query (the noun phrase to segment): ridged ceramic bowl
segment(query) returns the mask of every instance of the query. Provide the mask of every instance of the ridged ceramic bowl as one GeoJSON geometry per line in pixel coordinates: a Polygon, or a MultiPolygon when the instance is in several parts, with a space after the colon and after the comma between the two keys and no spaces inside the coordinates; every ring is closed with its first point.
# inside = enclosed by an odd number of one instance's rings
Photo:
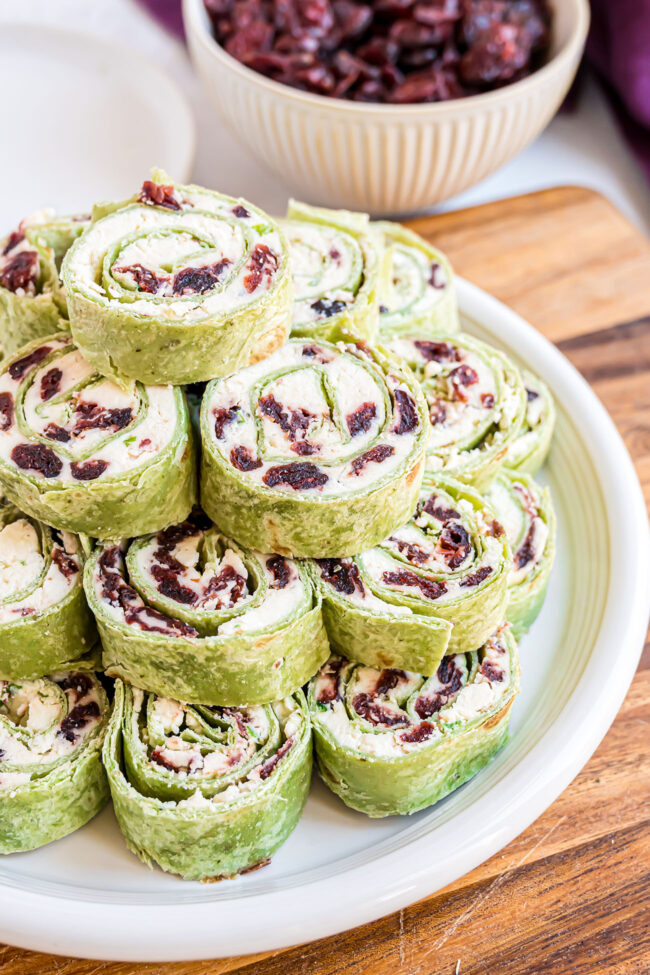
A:
{"type": "Polygon", "coordinates": [[[557,111],[575,75],[586,38],[589,21],[588,0],[552,0],[554,21],[550,55],[545,65],[525,79],[495,91],[447,102],[395,106],[352,102],[306,93],[266,78],[236,61],[214,40],[202,0],[183,0],[184,21],[191,55],[208,94],[225,121],[254,156],[284,179],[295,195],[311,203],[369,211],[374,214],[393,215],[421,211],[472,186],[513,157],[542,131],[557,111]]]}

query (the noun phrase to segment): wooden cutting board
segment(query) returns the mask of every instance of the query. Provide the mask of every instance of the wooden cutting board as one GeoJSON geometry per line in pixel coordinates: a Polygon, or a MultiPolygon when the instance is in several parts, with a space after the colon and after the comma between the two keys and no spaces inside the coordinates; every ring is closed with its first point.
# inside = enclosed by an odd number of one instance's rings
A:
{"type": "MultiPolygon", "coordinates": [[[[637,675],[615,722],[596,754],[561,797],[529,828],[500,853],[435,896],[389,917],[338,936],[282,952],[196,963],[133,965],[62,959],[0,946],[0,975],[217,975],[234,972],[244,975],[533,975],[646,975],[650,970],[650,647],[647,643],[637,675]]],[[[561,187],[454,213],[420,219],[412,225],[448,253],[457,271],[513,307],[560,347],[597,391],[624,436],[650,502],[650,245],[602,196],[581,187],[561,187]]]]}

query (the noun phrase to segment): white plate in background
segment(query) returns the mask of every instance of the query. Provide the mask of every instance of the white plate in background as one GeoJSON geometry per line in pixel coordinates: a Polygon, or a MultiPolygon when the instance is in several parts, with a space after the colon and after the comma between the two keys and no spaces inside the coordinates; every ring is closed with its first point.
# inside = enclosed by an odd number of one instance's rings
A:
{"type": "Polygon", "coordinates": [[[209,885],[189,883],[144,866],[125,847],[110,808],[76,834],[36,851],[0,859],[0,940],[31,949],[86,957],[154,962],[206,958],[276,949],[330,935],[395,911],[445,886],[501,849],[547,808],[585,764],[612,722],[632,679],[646,632],[650,595],[649,548],[646,509],[635,471],[623,443],[598,399],[568,361],[546,340],[511,310],[465,281],[456,280],[464,328],[501,346],[540,374],[551,388],[558,406],[557,431],[543,479],[551,486],[558,514],[557,558],[544,610],[521,646],[522,688],[513,710],[510,741],[488,767],[441,803],[414,816],[372,820],[347,808],[315,778],[303,819],[267,868],[235,880],[209,885]]]}
{"type": "Polygon", "coordinates": [[[187,101],[167,75],[139,53],[105,38],[64,29],[3,22],[0,26],[0,89],[3,93],[3,129],[0,162],[0,236],[27,215],[44,207],[53,207],[60,213],[87,212],[95,201],[131,197],[154,165],[165,169],[179,183],[189,178],[196,142],[194,119],[187,101]]]}

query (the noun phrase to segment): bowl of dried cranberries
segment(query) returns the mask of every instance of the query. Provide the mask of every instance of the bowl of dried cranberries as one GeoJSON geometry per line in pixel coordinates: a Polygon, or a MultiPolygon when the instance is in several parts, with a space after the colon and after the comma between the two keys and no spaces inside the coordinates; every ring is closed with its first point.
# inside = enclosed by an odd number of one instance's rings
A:
{"type": "Polygon", "coordinates": [[[377,216],[419,212],[479,182],[530,143],[552,119],[570,86],[581,58],[589,22],[588,0],[324,0],[183,0],[184,20],[192,60],[214,105],[247,149],[286,180],[295,194],[313,203],[368,211],[377,216]]]}

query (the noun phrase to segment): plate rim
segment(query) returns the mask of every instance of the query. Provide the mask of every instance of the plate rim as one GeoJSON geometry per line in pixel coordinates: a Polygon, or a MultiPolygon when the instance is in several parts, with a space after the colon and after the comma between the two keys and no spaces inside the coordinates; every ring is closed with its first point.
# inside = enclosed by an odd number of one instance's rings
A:
{"type": "Polygon", "coordinates": [[[133,73],[134,83],[142,90],[149,90],[146,85],[138,85],[140,81],[155,79],[156,93],[162,86],[164,98],[172,97],[175,101],[174,116],[175,133],[182,125],[186,129],[171,141],[177,148],[179,173],[171,173],[172,178],[179,183],[185,183],[190,180],[195,161],[198,141],[198,131],[196,119],[189,99],[175,79],[149,55],[128,44],[110,36],[105,36],[86,29],[72,28],[46,23],[33,23],[28,20],[0,18],[1,37],[3,42],[13,33],[21,35],[21,40],[30,40],[40,35],[53,43],[65,41],[72,42],[88,51],[90,47],[100,48],[113,58],[113,63],[133,73]]]}
{"type": "Polygon", "coordinates": [[[295,886],[219,901],[134,904],[79,900],[24,891],[0,882],[0,939],[18,947],[103,960],[153,962],[197,960],[280,950],[329,936],[385,916],[443,888],[499,851],[533,822],[558,796],[587,762],[612,724],[633,678],[643,645],[650,611],[650,551],[647,510],[634,465],[613,422],[590,386],[560,351],[514,311],[469,282],[456,277],[461,314],[482,323],[518,357],[535,364],[542,377],[563,390],[559,398],[567,411],[578,405],[582,439],[598,477],[610,535],[614,526],[621,545],[612,547],[608,591],[599,631],[583,672],[567,702],[546,731],[494,788],[480,797],[482,821],[463,848],[438,856],[447,832],[470,820],[475,803],[470,803],[450,821],[392,851],[336,875],[304,882],[297,898],[295,886]],[[434,875],[426,852],[435,834],[438,860],[434,875]],[[567,732],[583,722],[572,749],[566,749],[567,732]],[[610,646],[618,646],[617,667],[608,670],[610,646]],[[503,817],[504,799],[508,802],[508,817],[503,817]],[[618,571],[625,551],[625,572],[618,571]],[[154,910],[156,925],[148,928],[154,910]],[[543,761],[551,753],[554,763],[543,761]]]}

